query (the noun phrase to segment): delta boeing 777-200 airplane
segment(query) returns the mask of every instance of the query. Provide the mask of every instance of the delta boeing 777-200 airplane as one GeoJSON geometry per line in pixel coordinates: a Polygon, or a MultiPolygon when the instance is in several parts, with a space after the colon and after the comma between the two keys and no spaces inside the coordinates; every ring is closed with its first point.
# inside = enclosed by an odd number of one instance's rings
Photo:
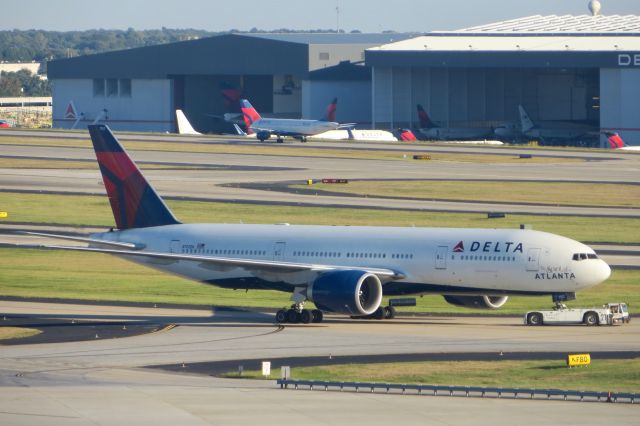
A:
{"type": "Polygon", "coordinates": [[[230,289],[272,289],[291,293],[292,307],[277,312],[277,322],[320,322],[325,311],[351,316],[375,318],[393,317],[393,308],[381,306],[383,295],[443,294],[447,301],[455,305],[490,309],[502,306],[510,295],[552,295],[555,301],[574,298],[576,291],[598,285],[610,276],[610,268],[592,249],[582,243],[557,235],[528,229],[478,229],[390,227],[262,225],[238,224],[183,224],[175,217],[145,178],[106,125],[89,125],[89,131],[118,229],[83,238],[39,233],[29,234],[70,239],[87,243],[87,247],[54,245],[37,247],[109,253],[179,276],[230,289]],[[304,309],[305,301],[312,301],[318,309],[304,309]]]}

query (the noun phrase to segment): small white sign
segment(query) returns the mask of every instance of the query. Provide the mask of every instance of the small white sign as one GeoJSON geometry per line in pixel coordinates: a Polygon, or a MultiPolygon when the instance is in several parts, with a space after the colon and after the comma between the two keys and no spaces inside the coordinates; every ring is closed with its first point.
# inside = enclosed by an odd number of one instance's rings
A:
{"type": "Polygon", "coordinates": [[[270,376],[271,372],[271,363],[268,361],[263,361],[262,364],[262,375],[265,376],[270,376]]]}

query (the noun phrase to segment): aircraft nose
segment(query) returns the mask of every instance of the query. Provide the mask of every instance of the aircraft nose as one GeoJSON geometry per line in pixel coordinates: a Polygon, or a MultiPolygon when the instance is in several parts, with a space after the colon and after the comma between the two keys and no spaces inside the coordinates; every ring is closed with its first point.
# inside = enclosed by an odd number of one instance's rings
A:
{"type": "Polygon", "coordinates": [[[600,259],[591,264],[589,270],[584,272],[587,272],[584,287],[591,287],[599,284],[605,281],[610,277],[611,273],[611,269],[607,263],[600,259]]]}
{"type": "Polygon", "coordinates": [[[603,282],[607,280],[610,277],[611,273],[611,269],[609,265],[604,261],[600,259],[600,264],[598,268],[599,280],[599,282],[603,282]]]}

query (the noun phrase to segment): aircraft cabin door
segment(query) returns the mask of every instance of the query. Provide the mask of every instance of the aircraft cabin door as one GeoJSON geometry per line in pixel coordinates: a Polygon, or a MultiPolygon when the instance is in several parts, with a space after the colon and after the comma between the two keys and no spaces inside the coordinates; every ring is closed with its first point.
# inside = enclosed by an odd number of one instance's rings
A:
{"type": "Polygon", "coordinates": [[[532,248],[528,250],[527,257],[527,271],[537,271],[539,268],[539,262],[540,248],[532,248]]]}
{"type": "Polygon", "coordinates": [[[171,240],[170,247],[170,253],[180,253],[181,251],[181,241],[179,240],[171,240]]]}
{"type": "Polygon", "coordinates": [[[285,252],[286,244],[285,242],[275,242],[274,247],[273,260],[278,261],[283,261],[285,252]]]}
{"type": "Polygon", "coordinates": [[[446,263],[446,259],[448,252],[448,246],[438,246],[436,251],[435,260],[435,268],[438,269],[446,269],[447,267],[446,263]]]}

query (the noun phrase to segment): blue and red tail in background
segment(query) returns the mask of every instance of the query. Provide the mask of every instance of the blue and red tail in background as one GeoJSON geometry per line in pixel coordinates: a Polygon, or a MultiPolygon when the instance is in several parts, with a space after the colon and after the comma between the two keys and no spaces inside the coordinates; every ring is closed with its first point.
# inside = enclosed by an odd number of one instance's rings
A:
{"type": "Polygon", "coordinates": [[[251,125],[257,121],[261,119],[261,116],[248,100],[244,99],[240,99],[240,106],[244,121],[247,128],[249,130],[251,125]]]}
{"type": "Polygon", "coordinates": [[[611,149],[617,149],[622,148],[626,146],[625,142],[623,140],[617,132],[612,132],[606,131],[608,132],[604,132],[604,133],[608,140],[611,149]]]}
{"type": "Polygon", "coordinates": [[[88,127],[107,193],[117,226],[120,230],[176,224],[180,223],[148,182],[130,157],[106,125],[89,125],[88,127]]]}
{"type": "Polygon", "coordinates": [[[422,128],[433,128],[440,127],[437,125],[432,121],[427,113],[422,106],[423,105],[417,104],[417,108],[419,121],[421,129],[422,128]]]}
{"type": "Polygon", "coordinates": [[[336,122],[337,101],[337,97],[333,99],[333,100],[328,106],[325,115],[322,119],[322,121],[335,122],[336,122]]]}

